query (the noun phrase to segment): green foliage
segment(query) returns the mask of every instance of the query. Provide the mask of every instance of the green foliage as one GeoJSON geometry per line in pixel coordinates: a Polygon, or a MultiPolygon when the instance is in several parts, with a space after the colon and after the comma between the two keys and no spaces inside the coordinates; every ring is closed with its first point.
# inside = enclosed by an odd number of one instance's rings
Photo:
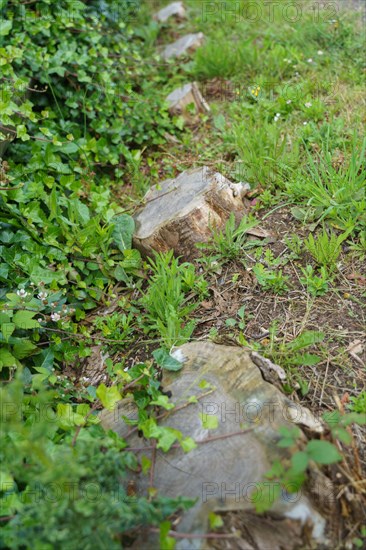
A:
{"type": "Polygon", "coordinates": [[[258,225],[258,222],[254,219],[247,216],[244,216],[236,228],[235,214],[232,212],[225,225],[224,230],[212,228],[212,238],[210,242],[206,243],[198,243],[196,247],[215,255],[215,260],[222,260],[226,261],[238,258],[242,255],[243,250],[251,248],[258,245],[257,241],[253,242],[248,240],[248,231],[258,225]]]}
{"type": "Polygon", "coordinates": [[[310,236],[304,241],[304,245],[318,265],[328,269],[331,272],[336,269],[336,263],[341,251],[341,244],[349,236],[349,231],[341,234],[338,236],[333,232],[329,235],[324,227],[322,233],[318,234],[316,240],[311,232],[310,236]]]}
{"type": "Polygon", "coordinates": [[[320,268],[320,276],[316,276],[314,269],[311,265],[307,265],[306,268],[301,268],[302,272],[304,276],[300,278],[300,282],[305,285],[309,294],[315,297],[324,295],[328,290],[328,285],[330,278],[324,266],[320,268]]]}
{"type": "Polygon", "coordinates": [[[285,238],[285,243],[289,250],[291,251],[293,260],[294,259],[296,259],[300,258],[302,252],[303,246],[303,242],[301,238],[297,235],[293,234],[285,238]]]}
{"type": "MultiPolygon", "coordinates": [[[[2,463],[0,508],[3,519],[0,540],[0,546],[13,549],[24,548],[67,548],[71,550],[81,548],[121,548],[121,539],[125,533],[132,535],[144,527],[158,525],[178,509],[185,509],[190,503],[183,498],[169,499],[157,496],[153,499],[137,496],[129,496],[127,489],[128,470],[138,468],[138,459],[130,452],[124,450],[126,443],[116,435],[104,431],[98,424],[98,417],[90,404],[70,405],[59,404],[56,411],[53,391],[30,392],[19,375],[16,380],[0,389],[1,407],[2,442],[0,454],[2,463]]],[[[111,408],[117,397],[117,388],[107,388],[102,385],[97,390],[102,402],[111,408]]]]}
{"type": "Polygon", "coordinates": [[[272,269],[267,269],[262,263],[258,263],[253,267],[253,271],[256,277],[259,284],[266,290],[268,290],[278,294],[283,294],[288,288],[287,284],[288,280],[288,276],[282,274],[282,270],[277,271],[272,269]]]}
{"type": "Polygon", "coordinates": [[[339,169],[335,167],[329,147],[329,134],[323,144],[324,150],[317,160],[308,152],[308,167],[295,180],[290,182],[287,187],[287,192],[308,207],[315,208],[317,217],[320,221],[327,218],[343,229],[360,229],[365,228],[366,220],[366,202],[364,190],[366,176],[365,167],[365,157],[366,139],[358,149],[356,138],[354,136],[350,160],[339,169]]]}
{"type": "MultiPolygon", "coordinates": [[[[260,490],[260,497],[255,502],[256,510],[261,513],[268,511],[279,497],[281,493],[298,493],[307,479],[307,469],[311,461],[320,466],[334,464],[344,459],[334,444],[326,440],[312,439],[303,444],[300,430],[297,426],[289,427],[284,426],[278,429],[279,437],[277,443],[278,447],[290,449],[290,457],[281,461],[275,461],[270,469],[266,474],[266,478],[272,481],[275,490],[269,499],[266,492],[260,490]]],[[[348,446],[352,444],[352,435],[346,428],[354,423],[361,425],[366,424],[366,419],[363,415],[351,414],[341,415],[337,410],[323,416],[330,429],[333,438],[341,441],[348,446]]],[[[263,487],[269,482],[263,482],[263,487]]]]}
{"type": "MultiPolygon", "coordinates": [[[[95,0],[90,2],[62,0],[56,4],[45,0],[23,3],[10,0],[1,4],[3,22],[0,48],[1,76],[0,153],[6,160],[0,159],[0,283],[0,307],[6,316],[1,320],[0,360],[5,368],[22,365],[44,369],[52,369],[52,359],[72,359],[78,352],[72,345],[73,340],[63,342],[55,331],[62,330],[72,335],[80,330],[77,324],[92,309],[112,293],[111,289],[117,282],[132,285],[131,276],[139,274],[141,263],[139,252],[132,249],[133,220],[112,200],[112,184],[121,182],[124,166],[139,161],[143,145],[163,143],[166,130],[173,132],[162,93],[157,93],[153,80],[160,77],[151,63],[151,79],[140,79],[147,69],[142,54],[147,52],[140,32],[144,24],[144,13],[138,1],[132,3],[95,0]],[[51,350],[35,348],[50,340],[51,350]],[[42,293],[49,295],[44,301],[35,297],[42,293]],[[27,293],[22,297],[14,298],[17,292],[27,293]],[[31,316],[25,324],[26,310],[31,316]],[[151,108],[147,116],[146,101],[151,108]]],[[[128,315],[123,321],[122,339],[127,336],[131,319],[128,315]]],[[[112,319],[104,330],[119,333],[112,319]]],[[[79,356],[88,352],[84,342],[80,342],[79,356]]]]}
{"type": "Polygon", "coordinates": [[[278,342],[277,335],[277,326],[275,321],[270,328],[270,344],[260,349],[262,354],[270,359],[275,363],[281,365],[286,371],[288,375],[290,384],[285,389],[292,391],[291,383],[296,382],[300,387],[302,394],[305,395],[308,391],[307,384],[303,381],[298,372],[298,366],[312,366],[318,364],[321,360],[318,354],[305,351],[317,344],[323,342],[325,334],[319,331],[303,331],[294,339],[288,342],[284,340],[278,342]]]}
{"type": "Polygon", "coordinates": [[[358,239],[353,240],[349,245],[350,250],[354,252],[356,256],[358,256],[361,261],[364,261],[366,257],[366,230],[359,232],[358,239]]]}
{"type": "Polygon", "coordinates": [[[348,408],[355,413],[366,414],[366,391],[364,390],[359,393],[359,395],[350,397],[350,403],[348,404],[348,408]]]}
{"type": "Polygon", "coordinates": [[[147,292],[141,299],[141,303],[146,311],[146,319],[148,330],[153,330],[159,334],[165,347],[170,348],[174,345],[185,343],[190,337],[196,324],[193,320],[187,322],[187,318],[193,310],[197,307],[197,303],[188,302],[187,294],[203,297],[207,291],[207,284],[201,276],[196,276],[194,265],[187,262],[180,264],[178,259],[173,257],[173,251],[163,254],[157,254],[154,260],[150,260],[151,267],[153,272],[147,292]]]}
{"type": "Polygon", "coordinates": [[[246,325],[245,317],[246,315],[245,310],[246,308],[244,304],[238,311],[237,314],[237,319],[235,318],[230,318],[226,319],[225,324],[228,327],[234,327],[238,326],[239,330],[244,330],[246,325]]]}
{"type": "MultiPolygon", "coordinates": [[[[0,295],[0,325],[1,329],[0,342],[0,360],[3,368],[19,367],[21,363],[30,367],[51,369],[53,361],[49,357],[67,350],[67,346],[62,349],[56,334],[52,335],[50,351],[42,350],[36,346],[45,339],[52,326],[57,323],[60,328],[73,335],[77,330],[77,325],[72,322],[73,315],[78,321],[85,315],[84,311],[92,308],[102,299],[104,288],[116,279],[129,284],[131,274],[135,274],[141,262],[139,252],[124,247],[131,246],[131,236],[134,226],[132,218],[124,215],[116,217],[116,223],[112,222],[98,233],[98,228],[91,219],[87,230],[80,220],[71,225],[69,247],[60,237],[48,246],[46,241],[40,245],[29,235],[21,230],[14,232],[10,229],[4,230],[0,235],[6,243],[2,246],[3,258],[3,289],[0,295]],[[75,241],[81,233],[83,241],[82,249],[75,241]],[[122,228],[121,219],[128,222],[128,226],[122,228]],[[73,254],[80,255],[80,260],[75,260],[73,254]],[[18,285],[18,291],[13,291],[13,284],[18,285]]],[[[128,334],[131,317],[126,317],[123,338],[128,334]]],[[[110,331],[114,319],[111,318],[108,323],[110,331]]],[[[55,240],[58,234],[52,229],[55,240]]],[[[121,334],[120,328],[114,328],[121,334]]]]}

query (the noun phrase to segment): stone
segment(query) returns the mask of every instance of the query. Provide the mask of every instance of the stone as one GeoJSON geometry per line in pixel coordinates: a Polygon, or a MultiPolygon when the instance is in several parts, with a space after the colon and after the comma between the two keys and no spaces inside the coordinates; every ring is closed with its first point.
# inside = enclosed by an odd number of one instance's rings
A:
{"type": "MultiPolygon", "coordinates": [[[[184,365],[179,372],[163,372],[162,386],[165,392],[171,392],[171,401],[176,408],[165,413],[157,425],[177,429],[186,437],[192,437],[198,446],[186,454],[178,445],[164,453],[158,449],[155,457],[153,476],[130,473],[136,495],[146,495],[151,482],[160,495],[171,497],[182,495],[198,500],[193,508],[185,512],[176,527],[177,532],[193,534],[197,536],[178,539],[176,550],[196,550],[210,547],[207,540],[198,538],[209,530],[208,517],[211,512],[239,510],[248,521],[249,540],[251,541],[250,518],[255,517],[253,524],[253,537],[260,541],[261,546],[246,546],[246,533],[242,533],[237,548],[295,548],[289,539],[286,544],[272,544],[269,518],[276,522],[282,521],[286,530],[290,521],[297,525],[296,538],[307,533],[318,544],[331,548],[331,543],[327,538],[327,516],[321,512],[328,508],[322,504],[321,511],[316,506],[316,492],[304,488],[290,494],[284,490],[265,517],[257,515],[254,508],[255,497],[260,489],[259,483],[266,480],[265,476],[274,461],[289,460],[289,450],[278,446],[279,428],[310,422],[315,426],[319,423],[307,409],[293,402],[274,386],[263,380],[260,370],[253,362],[248,352],[238,347],[223,346],[208,342],[186,343],[171,354],[184,365]],[[216,428],[208,430],[202,421],[216,417],[216,428]]],[[[122,418],[137,419],[137,409],[131,397],[126,397],[113,412],[103,411],[100,416],[104,428],[113,430],[126,440],[129,448],[140,449],[147,456],[151,456],[151,441],[140,438],[136,432],[129,435],[131,428],[122,418]]],[[[329,514],[334,513],[331,482],[313,464],[309,464],[309,479],[316,480],[330,500],[329,514]]],[[[135,548],[152,550],[160,548],[152,533],[137,541],[135,548]]],[[[282,539],[278,534],[277,541],[287,539],[282,530],[282,539]]],[[[302,440],[307,441],[303,433],[302,440]]]]}
{"type": "Polygon", "coordinates": [[[249,184],[241,183],[233,183],[220,174],[205,166],[183,172],[176,178],[163,181],[159,186],[152,187],[145,197],[145,205],[134,217],[136,227],[133,239],[134,247],[138,248],[144,256],[152,256],[154,251],[165,252],[173,249],[176,255],[181,256],[187,259],[199,255],[195,244],[199,242],[207,242],[212,236],[211,227],[223,228],[231,212],[235,213],[239,222],[245,211],[244,199],[246,194],[250,188],[249,184]]]}
{"type": "Polygon", "coordinates": [[[195,50],[202,45],[204,40],[204,36],[202,32],[186,35],[179,39],[175,42],[166,46],[162,53],[162,57],[166,60],[174,57],[178,57],[184,54],[188,54],[195,50]]]}
{"type": "Polygon", "coordinates": [[[170,106],[169,111],[172,116],[183,116],[183,117],[187,123],[196,123],[199,119],[199,113],[210,113],[210,108],[200,92],[197,83],[193,82],[185,85],[171,92],[166,99],[170,106]],[[193,112],[187,107],[193,104],[194,108],[193,112]]]}
{"type": "Polygon", "coordinates": [[[170,4],[163,8],[153,16],[155,20],[162,23],[167,21],[171,17],[173,16],[178,19],[186,19],[186,11],[182,1],[177,1],[170,4]]]}

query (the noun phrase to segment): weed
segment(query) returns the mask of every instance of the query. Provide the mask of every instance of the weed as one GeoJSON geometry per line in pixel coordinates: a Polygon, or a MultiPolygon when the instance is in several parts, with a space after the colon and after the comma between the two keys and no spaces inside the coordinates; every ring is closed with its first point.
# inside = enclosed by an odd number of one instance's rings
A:
{"type": "Polygon", "coordinates": [[[303,248],[303,242],[301,238],[297,235],[296,234],[292,234],[292,235],[285,238],[285,243],[287,247],[291,252],[292,253],[291,255],[292,259],[299,259],[301,255],[303,248]]]}
{"type": "Polygon", "coordinates": [[[355,254],[361,261],[365,260],[366,256],[366,230],[364,230],[358,235],[358,239],[357,241],[353,240],[349,245],[349,249],[353,251],[355,254]]]}
{"type": "Polygon", "coordinates": [[[287,283],[289,279],[288,276],[283,275],[281,270],[277,271],[265,268],[264,264],[258,263],[253,267],[253,271],[256,277],[259,284],[266,290],[272,291],[277,294],[281,294],[288,290],[287,283]]]}
{"type": "Polygon", "coordinates": [[[287,185],[287,191],[297,199],[306,201],[306,207],[317,207],[320,221],[326,218],[333,220],[336,224],[343,228],[359,229],[365,227],[366,221],[365,215],[366,211],[365,186],[366,173],[364,168],[366,143],[366,138],[360,150],[357,149],[356,137],[354,137],[350,160],[339,167],[334,165],[332,154],[329,147],[329,138],[323,144],[323,153],[315,160],[308,150],[308,163],[307,168],[300,172],[296,179],[287,185]]]}
{"type": "Polygon", "coordinates": [[[320,268],[320,276],[316,276],[314,269],[311,265],[307,265],[306,268],[301,268],[302,272],[304,276],[300,278],[300,282],[307,288],[307,292],[311,295],[315,297],[324,295],[328,290],[329,276],[325,268],[323,267],[320,268]]]}
{"type": "Polygon", "coordinates": [[[362,414],[366,414],[366,392],[365,390],[359,393],[359,395],[355,397],[350,397],[350,402],[348,405],[349,410],[353,411],[354,412],[362,414]]]}
{"type": "MultiPolygon", "coordinates": [[[[248,124],[241,122],[233,126],[233,138],[235,146],[240,158],[243,162],[245,173],[245,179],[250,183],[256,184],[260,183],[269,185],[279,181],[282,175],[296,165],[298,157],[298,153],[295,147],[289,148],[288,138],[278,127],[269,122],[264,121],[259,127],[256,124],[255,132],[248,131],[248,124]]],[[[269,199],[265,195],[264,200],[269,199]]]]}
{"type": "Polygon", "coordinates": [[[117,346],[122,346],[126,345],[126,338],[134,331],[134,317],[132,313],[127,314],[116,312],[109,316],[105,317],[98,317],[95,321],[95,327],[102,332],[103,336],[116,341],[117,346]]]}
{"type": "Polygon", "coordinates": [[[279,341],[277,335],[277,323],[273,322],[270,328],[270,341],[269,345],[263,347],[260,351],[262,354],[270,359],[275,363],[279,364],[285,369],[289,376],[289,384],[284,386],[285,390],[291,392],[293,389],[292,385],[294,381],[300,388],[302,395],[306,395],[308,388],[306,383],[299,374],[298,369],[299,366],[312,366],[317,364],[322,360],[317,354],[305,352],[304,351],[318,343],[322,342],[325,337],[325,333],[318,331],[304,331],[291,341],[287,343],[285,340],[279,341]]]}
{"type": "Polygon", "coordinates": [[[179,260],[173,257],[173,251],[163,254],[157,254],[154,260],[149,260],[153,273],[150,283],[145,295],[141,299],[141,303],[146,311],[147,330],[156,330],[160,335],[164,345],[168,348],[186,342],[193,332],[195,325],[193,320],[186,322],[188,315],[197,307],[198,303],[188,303],[187,293],[191,293],[202,297],[207,292],[207,285],[202,277],[196,276],[194,266],[189,263],[179,264],[179,260]]]}
{"type": "Polygon", "coordinates": [[[237,228],[236,225],[235,216],[232,212],[225,225],[224,230],[218,230],[212,227],[212,240],[208,243],[198,243],[196,247],[217,255],[215,259],[221,259],[225,261],[238,258],[242,253],[244,249],[248,249],[258,245],[258,241],[249,241],[247,231],[258,225],[258,221],[246,216],[242,218],[237,228]]]}
{"type": "MultiPolygon", "coordinates": [[[[300,444],[302,436],[301,431],[297,426],[289,427],[282,426],[278,431],[280,436],[277,445],[282,448],[290,449],[290,458],[282,461],[275,461],[265,477],[272,480],[277,480],[278,484],[275,491],[275,499],[279,497],[284,488],[291,492],[298,492],[307,479],[307,469],[311,461],[320,466],[333,464],[340,462],[343,458],[335,444],[324,439],[311,439],[304,444],[300,444]]],[[[338,440],[347,445],[352,445],[352,435],[347,428],[353,424],[364,425],[366,421],[361,415],[354,413],[341,415],[338,411],[323,414],[323,420],[327,423],[333,439],[338,440]]],[[[262,497],[256,503],[257,512],[263,512],[269,510],[273,503],[273,494],[268,500],[268,492],[262,491],[262,497]]]]}
{"type": "Polygon", "coordinates": [[[341,252],[341,243],[348,237],[350,230],[337,236],[333,231],[329,236],[325,228],[323,230],[314,240],[313,234],[309,234],[309,238],[304,241],[304,245],[318,265],[329,268],[330,273],[336,269],[336,263],[341,252]]]}
{"type": "Polygon", "coordinates": [[[141,169],[142,157],[142,151],[138,150],[134,150],[132,151],[126,150],[125,154],[127,167],[126,170],[128,176],[132,184],[132,186],[136,194],[140,197],[144,195],[149,187],[149,178],[143,173],[141,169]]]}
{"type": "Polygon", "coordinates": [[[238,311],[237,314],[237,318],[230,318],[226,319],[225,324],[228,327],[232,328],[237,326],[240,330],[244,330],[246,325],[245,316],[246,318],[246,311],[245,313],[246,308],[244,304],[238,311]]]}

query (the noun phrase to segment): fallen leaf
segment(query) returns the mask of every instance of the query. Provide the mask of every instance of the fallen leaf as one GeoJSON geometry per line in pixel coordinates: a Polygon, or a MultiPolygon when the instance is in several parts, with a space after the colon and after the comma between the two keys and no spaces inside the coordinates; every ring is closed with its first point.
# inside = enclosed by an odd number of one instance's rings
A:
{"type": "Polygon", "coordinates": [[[259,228],[253,228],[246,231],[246,233],[250,235],[255,236],[259,238],[264,238],[273,237],[273,236],[269,231],[259,228]]]}
{"type": "Polygon", "coordinates": [[[341,402],[343,405],[349,402],[349,397],[350,397],[348,392],[344,394],[341,399],[341,402]]]}
{"type": "Polygon", "coordinates": [[[349,280],[355,280],[358,284],[362,286],[366,286],[366,277],[360,274],[356,273],[352,273],[346,277],[349,280]]]}
{"type": "Polygon", "coordinates": [[[350,343],[350,344],[347,349],[347,351],[351,354],[360,354],[363,352],[364,346],[362,342],[362,341],[357,339],[350,343]]]}

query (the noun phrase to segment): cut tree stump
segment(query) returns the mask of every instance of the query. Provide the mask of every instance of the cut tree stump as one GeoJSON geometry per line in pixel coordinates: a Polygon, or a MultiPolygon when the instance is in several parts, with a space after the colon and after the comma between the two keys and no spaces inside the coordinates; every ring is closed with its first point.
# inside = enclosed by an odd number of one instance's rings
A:
{"type": "Polygon", "coordinates": [[[161,55],[166,60],[174,57],[178,57],[184,54],[189,53],[195,50],[202,45],[204,40],[204,36],[202,32],[186,35],[179,39],[175,42],[166,46],[161,55]]]}
{"type": "Polygon", "coordinates": [[[172,116],[182,116],[187,123],[193,124],[199,121],[199,113],[210,113],[210,108],[200,92],[197,83],[193,82],[176,89],[165,99],[170,104],[169,111],[172,116]],[[193,111],[187,107],[193,104],[194,108],[193,111]]]}
{"type": "MultiPolygon", "coordinates": [[[[279,487],[279,481],[272,481],[270,494],[266,474],[275,463],[287,464],[291,456],[290,450],[278,445],[280,427],[293,430],[295,425],[305,426],[316,434],[324,431],[322,423],[307,409],[292,401],[274,386],[263,380],[260,369],[254,364],[248,352],[239,347],[218,345],[210,342],[198,341],[185,344],[172,352],[172,357],[181,363],[182,369],[175,372],[163,370],[161,385],[177,407],[158,417],[158,429],[170,428],[183,435],[182,441],[195,440],[196,446],[186,453],[177,445],[173,445],[166,455],[158,450],[154,453],[151,441],[139,436],[138,432],[125,418],[131,421],[138,419],[138,408],[132,397],[125,397],[113,411],[103,411],[99,416],[103,429],[112,429],[127,441],[128,447],[141,450],[153,462],[152,475],[145,475],[131,471],[125,485],[131,482],[136,495],[146,496],[151,486],[156,488],[159,495],[170,498],[182,495],[196,502],[194,507],[186,511],[175,525],[179,535],[176,550],[201,550],[209,548],[202,543],[209,528],[210,513],[237,511],[245,530],[238,529],[238,544],[232,548],[252,549],[293,550],[301,548],[335,548],[331,527],[334,517],[340,522],[332,483],[311,460],[307,466],[308,484],[297,489],[295,481],[282,482],[280,494],[276,500],[274,487],[279,487]],[[272,501],[272,509],[264,516],[255,514],[255,504],[260,495],[272,501]],[[185,539],[183,533],[189,533],[185,539]]],[[[150,535],[145,542],[138,540],[134,546],[136,550],[160,550],[159,542],[150,535]]],[[[299,439],[292,452],[302,449],[307,440],[299,428],[299,439]]]]}
{"type": "Polygon", "coordinates": [[[238,222],[246,211],[245,204],[245,196],[250,189],[249,184],[239,183],[233,183],[220,174],[211,170],[207,166],[185,171],[174,179],[169,179],[161,183],[158,189],[155,185],[145,196],[146,205],[134,216],[136,227],[133,243],[135,247],[140,250],[143,255],[148,256],[152,255],[154,251],[163,252],[173,249],[175,254],[186,259],[199,255],[195,244],[199,242],[207,242],[212,236],[211,227],[222,228],[233,211],[238,222]]]}
{"type": "Polygon", "coordinates": [[[154,20],[158,21],[162,23],[167,21],[169,18],[173,16],[178,19],[186,19],[186,11],[184,7],[183,2],[177,1],[170,4],[163,8],[153,16],[154,20]]]}

